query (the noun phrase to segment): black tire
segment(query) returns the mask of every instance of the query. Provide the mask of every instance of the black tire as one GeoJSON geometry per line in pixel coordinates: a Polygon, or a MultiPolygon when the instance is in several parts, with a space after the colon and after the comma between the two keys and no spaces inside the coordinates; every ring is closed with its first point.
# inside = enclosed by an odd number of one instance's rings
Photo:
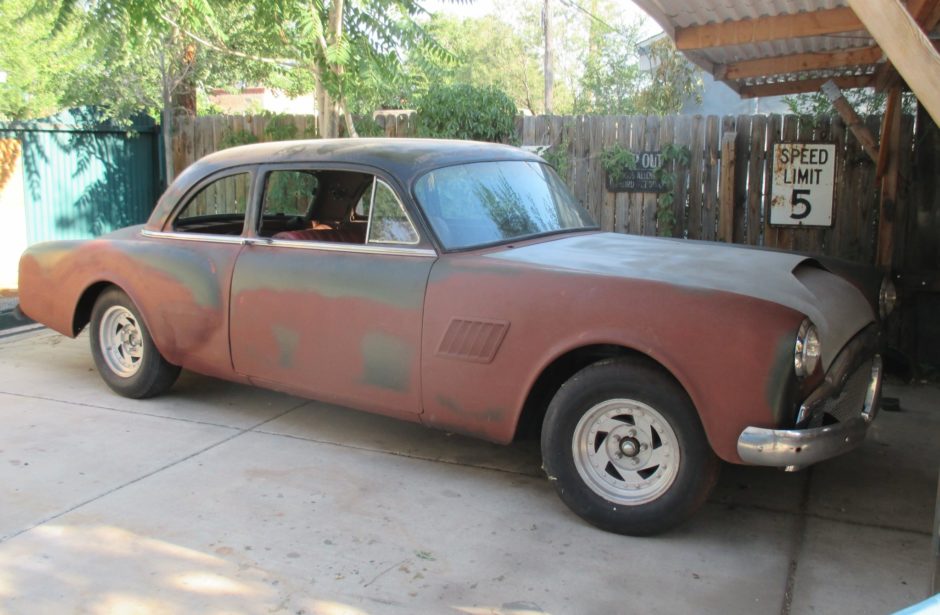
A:
{"type": "Polygon", "coordinates": [[[162,393],[172,386],[180,373],[180,367],[168,363],[156,348],[150,334],[135,305],[123,291],[115,287],[103,291],[96,301],[91,314],[90,325],[90,343],[93,357],[99,373],[108,386],[117,393],[126,397],[138,399],[151,397],[162,393]],[[122,351],[127,345],[110,346],[113,350],[103,346],[103,339],[112,334],[120,337],[122,332],[129,335],[134,354],[140,356],[131,358],[129,353],[122,351]],[[131,326],[115,326],[115,319],[123,315],[131,326]],[[108,327],[109,333],[102,333],[102,327],[108,327]]]}
{"type": "Polygon", "coordinates": [[[618,358],[598,362],[579,371],[561,386],[548,407],[541,435],[543,467],[560,497],[573,512],[599,528],[621,534],[640,536],[661,533],[686,520],[704,503],[719,477],[720,462],[710,447],[695,408],[682,387],[660,367],[643,358],[618,358]]]}

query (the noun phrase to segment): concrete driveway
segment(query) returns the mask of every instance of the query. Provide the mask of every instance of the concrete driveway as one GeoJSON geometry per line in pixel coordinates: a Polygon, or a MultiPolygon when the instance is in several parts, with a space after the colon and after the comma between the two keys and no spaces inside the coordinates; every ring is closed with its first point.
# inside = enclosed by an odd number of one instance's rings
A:
{"type": "Polygon", "coordinates": [[[889,387],[887,393],[901,397],[903,412],[880,414],[865,445],[851,454],[795,475],[764,469],[726,467],[715,495],[691,523],[661,538],[634,539],[604,533],[583,523],[564,507],[540,472],[536,442],[500,447],[416,426],[185,373],[170,394],[154,400],[136,402],[113,395],[95,373],[85,336],[75,341],[42,331],[0,340],[0,613],[267,613],[314,614],[406,613],[888,613],[924,599],[928,593],[931,529],[940,452],[940,389],[933,386],[889,387]]]}

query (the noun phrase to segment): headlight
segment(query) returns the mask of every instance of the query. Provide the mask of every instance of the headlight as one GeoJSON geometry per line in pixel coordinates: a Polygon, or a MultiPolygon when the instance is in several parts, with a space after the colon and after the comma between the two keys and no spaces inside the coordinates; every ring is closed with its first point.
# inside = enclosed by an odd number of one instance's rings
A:
{"type": "Polygon", "coordinates": [[[893,310],[897,302],[897,294],[896,289],[889,276],[885,276],[882,282],[879,293],[879,312],[882,319],[886,318],[893,310]]]}
{"type": "Polygon", "coordinates": [[[804,377],[814,372],[818,364],[821,353],[821,345],[818,338],[818,333],[816,327],[807,318],[801,325],[796,338],[794,357],[794,366],[795,372],[798,377],[804,377]]]}

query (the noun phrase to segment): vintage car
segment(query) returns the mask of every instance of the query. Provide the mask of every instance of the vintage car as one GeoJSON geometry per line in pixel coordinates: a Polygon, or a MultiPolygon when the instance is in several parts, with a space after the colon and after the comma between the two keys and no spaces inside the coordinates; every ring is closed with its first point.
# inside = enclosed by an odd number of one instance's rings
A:
{"type": "Polygon", "coordinates": [[[682,521],[704,502],[717,479],[721,461],[796,469],[842,453],[861,443],[877,408],[882,370],[879,355],[880,319],[893,308],[893,287],[843,275],[852,269],[793,254],[701,242],[602,233],[544,160],[520,149],[494,144],[413,139],[352,139],[269,143],[232,148],[207,156],[184,171],[164,193],[148,222],[94,240],[49,242],[29,247],[20,262],[21,307],[28,316],[70,337],[90,325],[91,351],[102,378],[117,393],[137,399],[157,395],[172,386],[181,368],[360,409],[505,444],[524,433],[540,434],[544,469],[563,501],[577,514],[605,530],[636,535],[658,533],[682,521]]]}

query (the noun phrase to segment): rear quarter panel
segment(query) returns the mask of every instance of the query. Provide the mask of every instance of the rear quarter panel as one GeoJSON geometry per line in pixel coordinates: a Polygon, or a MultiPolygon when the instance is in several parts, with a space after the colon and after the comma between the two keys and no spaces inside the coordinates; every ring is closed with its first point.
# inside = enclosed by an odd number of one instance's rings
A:
{"type": "Polygon", "coordinates": [[[74,337],[81,331],[75,320],[76,309],[83,294],[96,283],[111,283],[126,292],[137,307],[160,352],[170,362],[208,375],[238,379],[233,372],[228,348],[228,301],[232,269],[240,246],[236,244],[205,244],[139,236],[138,229],[126,229],[106,238],[75,242],[47,242],[29,248],[20,259],[20,293],[21,309],[32,318],[67,336],[74,337]]]}

